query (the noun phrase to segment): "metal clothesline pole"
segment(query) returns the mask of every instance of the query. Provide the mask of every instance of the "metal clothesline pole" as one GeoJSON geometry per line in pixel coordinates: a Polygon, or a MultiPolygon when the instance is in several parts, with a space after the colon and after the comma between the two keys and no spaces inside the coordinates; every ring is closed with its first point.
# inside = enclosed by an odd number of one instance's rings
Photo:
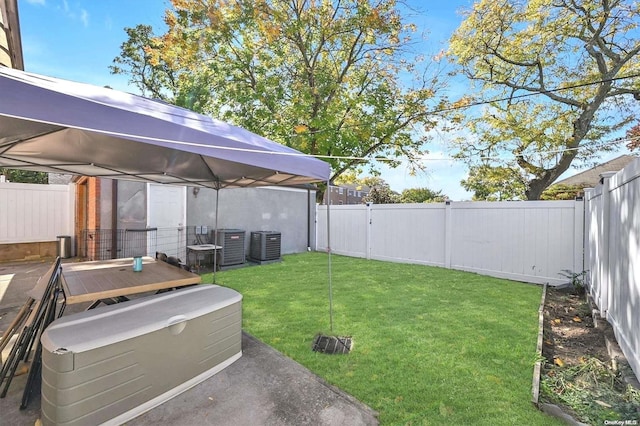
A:
{"type": "Polygon", "coordinates": [[[330,229],[330,178],[327,181],[327,221],[327,241],[328,263],[328,273],[329,295],[329,305],[330,327],[330,332],[333,333],[333,320],[332,297],[332,271],[331,256],[330,229]]]}

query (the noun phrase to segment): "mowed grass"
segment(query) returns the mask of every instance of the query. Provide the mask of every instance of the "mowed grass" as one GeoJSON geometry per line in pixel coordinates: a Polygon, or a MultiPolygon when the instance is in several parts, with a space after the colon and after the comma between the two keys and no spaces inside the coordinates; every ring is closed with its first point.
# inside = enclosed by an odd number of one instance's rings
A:
{"type": "MultiPolygon", "coordinates": [[[[243,295],[243,329],[379,412],[381,425],[411,424],[416,425],[538,425],[561,424],[536,409],[530,401],[538,322],[537,315],[542,291],[541,287],[440,268],[332,256],[333,308],[333,333],[330,329],[327,255],[321,252],[284,256],[281,263],[223,271],[217,274],[218,284],[234,288],[243,295]],[[310,345],[317,334],[353,336],[354,348],[349,355],[330,355],[313,352],[310,345]]],[[[210,273],[203,282],[211,282],[210,273]]]]}

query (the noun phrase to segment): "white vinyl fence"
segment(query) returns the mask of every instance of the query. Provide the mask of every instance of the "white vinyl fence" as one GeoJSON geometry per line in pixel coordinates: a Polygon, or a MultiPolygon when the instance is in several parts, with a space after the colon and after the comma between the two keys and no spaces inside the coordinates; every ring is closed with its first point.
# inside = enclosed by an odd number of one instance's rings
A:
{"type": "Polygon", "coordinates": [[[603,174],[602,184],[593,189],[586,190],[585,199],[585,263],[589,271],[588,278],[589,290],[602,315],[611,324],[619,344],[637,376],[640,377],[640,292],[640,159],[637,159],[620,172],[603,174]]]}
{"type": "Polygon", "coordinates": [[[58,235],[73,235],[74,229],[74,187],[70,185],[45,185],[1,182],[0,187],[0,244],[56,241],[58,235]]]}
{"type": "MultiPolygon", "coordinates": [[[[558,284],[568,282],[564,271],[579,273],[583,271],[583,226],[584,210],[582,201],[520,201],[516,202],[465,202],[445,204],[403,204],[330,206],[331,248],[333,253],[370,259],[423,264],[468,271],[526,282],[558,284]]],[[[318,206],[317,231],[317,250],[327,250],[327,206],[318,206]]]]}

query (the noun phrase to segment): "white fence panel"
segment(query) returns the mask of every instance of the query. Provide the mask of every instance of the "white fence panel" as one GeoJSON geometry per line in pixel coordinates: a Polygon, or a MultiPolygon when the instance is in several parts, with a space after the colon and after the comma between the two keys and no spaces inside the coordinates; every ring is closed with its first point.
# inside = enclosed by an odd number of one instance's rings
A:
{"type": "MultiPolygon", "coordinates": [[[[331,206],[331,246],[335,253],[381,260],[424,264],[471,271],[493,276],[529,282],[557,284],[567,282],[567,278],[561,275],[563,270],[580,273],[583,269],[583,203],[579,201],[547,201],[543,202],[478,202],[443,204],[411,204],[340,206],[331,206]]],[[[326,221],[318,220],[318,247],[326,247],[326,221]]],[[[318,206],[318,216],[321,220],[326,214],[326,206],[318,206]]]]}
{"type": "Polygon", "coordinates": [[[372,259],[401,262],[425,264],[437,266],[445,266],[445,217],[446,213],[444,204],[435,204],[431,205],[419,204],[389,205],[371,205],[370,251],[372,259]]]}
{"type": "Polygon", "coordinates": [[[604,238],[603,233],[604,227],[600,225],[603,223],[603,204],[602,185],[594,190],[587,190],[585,193],[585,215],[586,219],[585,230],[585,267],[588,271],[588,285],[591,296],[596,304],[600,307],[602,306],[602,297],[606,290],[602,287],[604,270],[603,265],[603,254],[607,248],[607,243],[604,238]]]}
{"type": "Polygon", "coordinates": [[[515,280],[539,283],[559,283],[568,281],[561,274],[563,270],[582,272],[581,248],[582,242],[582,214],[576,215],[576,210],[582,213],[582,203],[572,201],[509,202],[504,203],[478,202],[456,203],[452,205],[452,244],[451,267],[515,280]],[[575,250],[580,251],[580,256],[575,256],[575,250]]]}
{"type": "MultiPolygon", "coordinates": [[[[345,205],[335,206],[330,206],[331,242],[331,248],[334,253],[348,256],[365,258],[368,257],[367,244],[368,208],[364,205],[345,205]]],[[[320,250],[325,251],[327,247],[327,206],[320,206],[317,210],[316,231],[316,250],[320,250]]]]}
{"type": "Polygon", "coordinates": [[[73,211],[74,193],[71,185],[48,185],[13,183],[0,183],[0,244],[34,242],[55,241],[58,235],[73,235],[73,211]]]}
{"type": "Polygon", "coordinates": [[[600,310],[612,326],[618,342],[636,375],[640,377],[640,336],[637,331],[640,326],[640,160],[638,159],[616,174],[603,174],[603,183],[593,190],[587,191],[587,211],[590,215],[587,246],[588,264],[590,269],[589,291],[600,310]]]}

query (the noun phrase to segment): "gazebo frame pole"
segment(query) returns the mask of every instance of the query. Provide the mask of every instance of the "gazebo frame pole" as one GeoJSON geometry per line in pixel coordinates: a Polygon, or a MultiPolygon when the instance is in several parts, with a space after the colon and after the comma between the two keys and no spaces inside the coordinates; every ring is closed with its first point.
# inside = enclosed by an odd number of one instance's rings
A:
{"type": "Polygon", "coordinates": [[[214,244],[216,248],[214,249],[213,270],[213,284],[216,284],[216,279],[217,261],[219,253],[218,250],[218,217],[219,195],[219,189],[217,186],[215,190],[216,192],[215,218],[214,223],[214,244]]]}

